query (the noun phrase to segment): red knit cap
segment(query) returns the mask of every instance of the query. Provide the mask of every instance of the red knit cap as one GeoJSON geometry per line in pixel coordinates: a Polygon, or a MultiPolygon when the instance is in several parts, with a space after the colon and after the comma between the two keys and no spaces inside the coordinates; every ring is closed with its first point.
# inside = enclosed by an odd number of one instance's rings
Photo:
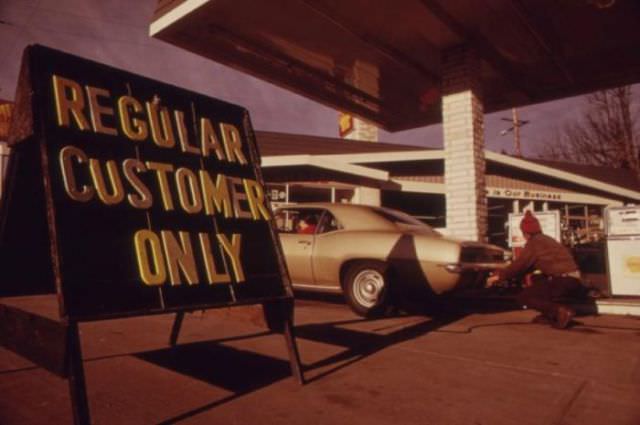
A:
{"type": "Polygon", "coordinates": [[[537,218],[532,214],[530,210],[527,210],[520,224],[520,227],[523,233],[534,234],[542,232],[541,227],[539,222],[537,218]]]}

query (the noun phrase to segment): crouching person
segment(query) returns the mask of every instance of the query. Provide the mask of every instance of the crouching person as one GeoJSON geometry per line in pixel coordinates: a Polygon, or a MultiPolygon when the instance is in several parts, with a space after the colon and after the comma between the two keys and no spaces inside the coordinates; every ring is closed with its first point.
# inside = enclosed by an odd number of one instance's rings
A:
{"type": "Polygon", "coordinates": [[[534,275],[529,286],[525,286],[516,300],[524,308],[532,308],[542,313],[541,318],[556,328],[563,329],[567,327],[576,313],[569,307],[554,301],[558,298],[567,296],[581,288],[580,274],[577,266],[569,250],[549,236],[543,234],[539,222],[530,211],[526,211],[525,215],[520,224],[526,243],[520,254],[513,263],[488,278],[487,283],[488,287],[513,278],[523,278],[526,274],[538,269],[542,273],[534,275]]]}

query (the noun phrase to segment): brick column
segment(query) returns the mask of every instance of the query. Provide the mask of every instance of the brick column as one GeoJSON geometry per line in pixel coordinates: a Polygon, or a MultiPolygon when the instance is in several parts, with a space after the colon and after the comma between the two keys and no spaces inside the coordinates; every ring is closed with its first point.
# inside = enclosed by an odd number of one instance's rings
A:
{"type": "Polygon", "coordinates": [[[446,224],[447,232],[450,236],[461,239],[486,241],[487,229],[487,205],[485,189],[485,168],[483,122],[483,106],[480,91],[480,61],[475,51],[465,46],[460,46],[445,52],[443,58],[442,107],[445,157],[446,211],[446,224]]]}

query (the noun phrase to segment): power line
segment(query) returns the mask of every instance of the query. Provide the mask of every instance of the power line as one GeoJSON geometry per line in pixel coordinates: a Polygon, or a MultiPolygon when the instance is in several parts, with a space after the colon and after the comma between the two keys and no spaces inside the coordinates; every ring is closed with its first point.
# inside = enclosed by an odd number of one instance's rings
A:
{"type": "Polygon", "coordinates": [[[502,118],[500,120],[508,121],[512,122],[512,126],[506,129],[501,131],[500,135],[503,136],[512,131],[514,132],[514,145],[515,155],[522,158],[522,153],[520,135],[520,128],[530,122],[527,120],[519,120],[518,115],[517,108],[513,107],[512,110],[512,119],[502,118]]]}

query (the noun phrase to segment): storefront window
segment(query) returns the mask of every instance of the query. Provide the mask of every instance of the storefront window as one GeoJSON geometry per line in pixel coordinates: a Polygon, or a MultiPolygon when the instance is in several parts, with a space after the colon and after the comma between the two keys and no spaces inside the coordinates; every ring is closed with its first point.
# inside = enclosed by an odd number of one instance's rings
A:
{"type": "Polygon", "coordinates": [[[562,241],[565,245],[573,247],[573,246],[595,242],[602,240],[603,236],[603,206],[580,204],[570,204],[557,202],[548,204],[548,210],[560,210],[562,235],[562,241]]]}
{"type": "Polygon", "coordinates": [[[347,185],[336,183],[317,184],[311,183],[268,183],[266,186],[266,193],[273,207],[281,206],[285,204],[292,203],[326,202],[347,203],[352,203],[355,192],[354,187],[344,187],[347,185]]]}
{"type": "Polygon", "coordinates": [[[488,201],[488,241],[493,244],[507,248],[508,244],[508,217],[513,208],[513,200],[509,199],[490,199],[488,201]]]}

